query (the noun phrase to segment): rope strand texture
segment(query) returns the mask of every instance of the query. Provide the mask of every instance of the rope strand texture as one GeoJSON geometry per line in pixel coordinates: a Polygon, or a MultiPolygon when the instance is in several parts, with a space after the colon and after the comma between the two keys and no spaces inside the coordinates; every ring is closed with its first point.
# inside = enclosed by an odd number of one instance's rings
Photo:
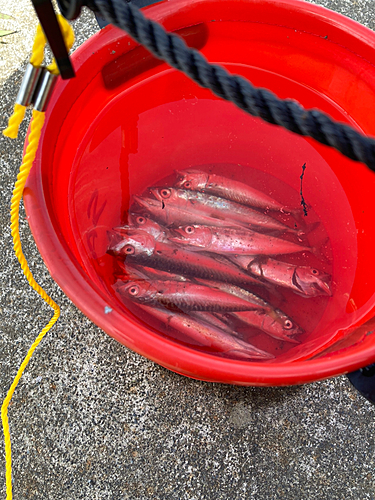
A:
{"type": "Polygon", "coordinates": [[[348,125],[333,120],[327,115],[315,109],[307,110],[291,99],[282,100],[266,89],[254,87],[249,81],[239,75],[231,75],[223,67],[209,63],[197,50],[188,48],[183,40],[176,35],[166,32],[162,26],[155,22],[148,19],[137,8],[123,0],[90,0],[88,5],[93,11],[98,11],[107,21],[124,30],[138,42],[143,45],[158,58],[163,60],[173,67],[183,72],[199,85],[210,90],[218,96],[235,104],[241,109],[253,116],[258,117],[271,124],[282,126],[286,129],[297,134],[310,137],[323,144],[334,148],[352,160],[362,162],[375,172],[375,140],[365,136],[348,125]]]}
{"type": "Polygon", "coordinates": [[[13,113],[9,119],[7,128],[3,130],[3,135],[12,139],[17,138],[20,125],[25,117],[26,107],[22,105],[15,103],[13,113]]]}

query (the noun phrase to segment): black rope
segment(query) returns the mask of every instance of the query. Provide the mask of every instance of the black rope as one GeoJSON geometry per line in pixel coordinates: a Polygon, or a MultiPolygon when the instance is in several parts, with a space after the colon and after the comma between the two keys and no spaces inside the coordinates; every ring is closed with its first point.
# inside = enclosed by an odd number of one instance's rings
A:
{"type": "Polygon", "coordinates": [[[173,67],[181,71],[202,87],[210,89],[216,95],[235,104],[241,109],[253,116],[258,117],[269,123],[281,126],[290,131],[303,136],[308,136],[325,145],[333,147],[352,160],[362,162],[375,172],[375,140],[358,132],[350,126],[333,120],[327,115],[316,109],[306,110],[293,100],[288,99],[282,100],[266,89],[254,87],[250,82],[241,76],[229,74],[223,67],[208,63],[201,53],[194,49],[189,48],[181,38],[171,33],[167,33],[161,25],[146,18],[140,10],[122,0],[89,0],[88,5],[93,11],[98,11],[107,21],[124,30],[138,42],[143,45],[158,58],[163,60],[173,67]]]}

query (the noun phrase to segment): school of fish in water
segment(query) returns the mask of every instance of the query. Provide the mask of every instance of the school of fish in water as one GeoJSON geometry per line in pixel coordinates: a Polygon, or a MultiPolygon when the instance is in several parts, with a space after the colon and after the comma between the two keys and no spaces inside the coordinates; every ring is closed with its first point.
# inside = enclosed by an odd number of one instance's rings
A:
{"type": "Polygon", "coordinates": [[[127,225],[114,228],[109,233],[110,240],[108,253],[116,257],[121,272],[116,276],[115,290],[124,302],[133,301],[143,310],[162,322],[166,327],[175,329],[200,344],[235,358],[261,361],[272,359],[273,355],[252,345],[238,336],[235,328],[239,325],[260,330],[265,335],[290,343],[299,343],[297,336],[304,332],[292,318],[256,294],[254,290],[261,285],[272,291],[279,287],[285,287],[306,298],[331,294],[331,277],[321,270],[307,266],[295,265],[278,260],[277,256],[312,251],[311,247],[300,244],[305,227],[300,228],[294,223],[300,216],[300,209],[286,207],[264,193],[245,184],[228,178],[199,170],[178,171],[174,186],[150,187],[147,196],[133,196],[133,203],[129,211],[127,225]],[[292,227],[272,216],[280,212],[287,215],[292,227]],[[296,241],[282,238],[286,234],[293,234],[296,241]]]}

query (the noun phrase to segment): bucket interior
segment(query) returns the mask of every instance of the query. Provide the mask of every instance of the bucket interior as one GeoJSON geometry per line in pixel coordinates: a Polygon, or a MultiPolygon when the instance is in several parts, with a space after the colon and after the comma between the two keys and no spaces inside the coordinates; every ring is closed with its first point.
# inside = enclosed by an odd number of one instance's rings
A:
{"type": "MultiPolygon", "coordinates": [[[[140,195],[151,186],[165,185],[176,177],[176,171],[198,168],[239,181],[269,193],[286,206],[301,207],[301,166],[306,165],[302,182],[303,197],[308,206],[308,213],[302,222],[307,226],[320,222],[308,235],[308,242],[319,250],[319,258],[313,255],[284,256],[286,262],[315,266],[332,275],[332,296],[301,297],[286,289],[278,289],[277,305],[304,329],[297,345],[278,341],[257,331],[250,339],[256,346],[273,354],[276,358],[263,362],[271,366],[295,363],[327,356],[331,359],[365,342],[367,347],[374,343],[369,335],[373,313],[375,272],[373,261],[375,208],[372,200],[375,184],[375,176],[364,165],[353,162],[334,150],[252,117],[197,85],[180,72],[155,59],[116,28],[108,27],[76,56],[82,60],[75,82],[59,85],[43,137],[40,161],[44,198],[50,217],[60,241],[93,286],[124,319],[124,329],[130,337],[134,325],[147,334],[212,357],[223,356],[173,331],[169,331],[135,306],[123,303],[114,290],[116,259],[107,253],[109,241],[108,231],[125,223],[133,195],[140,195]]],[[[366,134],[375,135],[375,125],[370,110],[375,108],[375,72],[372,64],[336,41],[324,38],[319,31],[309,32],[302,26],[294,26],[224,20],[220,22],[200,22],[188,28],[180,26],[180,33],[190,45],[199,48],[208,60],[223,65],[230,72],[244,76],[256,86],[267,88],[280,97],[295,99],[306,108],[318,108],[337,120],[352,125],[366,134]]],[[[259,364],[249,361],[248,366],[259,364]]]]}

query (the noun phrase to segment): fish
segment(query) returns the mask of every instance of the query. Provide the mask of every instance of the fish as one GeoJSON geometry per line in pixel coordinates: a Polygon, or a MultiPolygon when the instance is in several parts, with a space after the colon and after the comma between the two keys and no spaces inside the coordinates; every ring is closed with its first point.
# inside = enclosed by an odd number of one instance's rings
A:
{"type": "Polygon", "coordinates": [[[235,296],[247,301],[253,305],[253,309],[268,310],[273,310],[272,306],[266,301],[254,293],[250,292],[230,283],[224,283],[210,280],[200,279],[196,279],[194,280],[201,284],[214,288],[221,290],[229,294],[235,295],[235,296]]]}
{"type": "Polygon", "coordinates": [[[157,241],[168,241],[168,237],[171,235],[167,228],[154,221],[145,215],[135,214],[129,214],[130,225],[125,225],[114,227],[112,230],[114,235],[116,232],[120,237],[118,241],[120,240],[122,235],[126,235],[129,230],[139,229],[149,234],[157,241]]]}
{"type": "Polygon", "coordinates": [[[203,251],[223,255],[233,254],[246,255],[270,255],[287,254],[314,250],[309,247],[305,247],[289,241],[256,232],[251,230],[232,228],[228,227],[222,228],[193,224],[195,225],[181,226],[174,229],[173,233],[177,235],[168,239],[175,243],[185,245],[188,249],[199,252],[203,251]]]}
{"type": "Polygon", "coordinates": [[[189,338],[199,343],[204,346],[209,347],[227,355],[246,360],[258,360],[260,361],[274,359],[273,355],[237,338],[214,326],[185,315],[165,310],[144,305],[139,305],[144,311],[161,321],[163,328],[172,328],[184,334],[189,338]]]}
{"type": "MultiPolygon", "coordinates": [[[[281,310],[272,306],[272,305],[260,297],[253,293],[228,283],[210,282],[203,280],[198,280],[199,283],[207,284],[207,285],[235,295],[248,301],[254,305],[253,311],[259,311],[259,315],[244,315],[244,321],[252,325],[250,326],[262,325],[261,329],[268,328],[267,333],[271,332],[279,337],[276,337],[285,341],[288,336],[288,341],[290,341],[288,335],[284,334],[284,332],[294,335],[298,333],[302,333],[302,329],[296,325],[294,321],[281,310]],[[263,314],[268,317],[262,317],[263,314]],[[249,323],[251,320],[255,323],[249,323]],[[279,328],[281,324],[282,330],[279,328]]],[[[215,314],[222,322],[225,319],[219,314],[215,314]]]]}
{"type": "Polygon", "coordinates": [[[147,232],[154,237],[156,241],[166,241],[169,235],[168,229],[150,218],[145,214],[134,213],[132,212],[128,214],[129,223],[131,227],[140,229],[147,232]]]}
{"type": "Polygon", "coordinates": [[[253,304],[240,298],[217,289],[195,284],[190,282],[166,281],[160,280],[138,280],[124,283],[118,281],[115,286],[116,290],[122,298],[131,300],[136,302],[158,307],[162,306],[168,309],[186,312],[187,311],[210,311],[214,312],[239,311],[243,311],[250,310],[254,308],[253,304]]]}
{"type": "Polygon", "coordinates": [[[248,227],[259,227],[265,230],[289,231],[296,234],[304,234],[303,230],[298,230],[287,226],[274,218],[250,207],[222,198],[212,195],[195,191],[191,191],[166,187],[156,187],[151,189],[152,194],[165,206],[174,206],[189,211],[193,210],[210,217],[232,221],[248,227]]]}
{"type": "Polygon", "coordinates": [[[158,200],[134,195],[133,198],[134,202],[147,211],[154,220],[167,227],[185,224],[196,223],[214,226],[228,226],[228,224],[232,227],[243,227],[243,225],[233,221],[228,221],[223,214],[219,217],[214,217],[203,214],[198,210],[193,208],[189,209],[184,209],[175,205],[162,203],[158,200]]]}
{"type": "Polygon", "coordinates": [[[223,318],[219,317],[221,315],[216,315],[215,313],[204,311],[189,311],[189,315],[199,321],[202,321],[209,325],[220,329],[231,335],[238,336],[238,333],[234,329],[230,328],[223,318]]]}
{"type": "Polygon", "coordinates": [[[114,244],[110,244],[107,251],[110,255],[124,259],[128,262],[153,268],[172,273],[179,274],[189,277],[194,277],[212,280],[228,282],[244,286],[253,285],[259,285],[259,280],[254,278],[224,257],[218,255],[213,257],[201,253],[198,255],[185,249],[169,244],[158,242],[149,234],[141,230],[129,230],[122,237],[121,241],[114,244]]]}
{"type": "Polygon", "coordinates": [[[152,256],[154,252],[156,242],[154,237],[145,231],[134,229],[134,230],[124,226],[121,230],[109,231],[108,234],[110,242],[107,252],[111,255],[126,258],[136,254],[152,256]]]}
{"type": "Polygon", "coordinates": [[[274,338],[296,344],[301,343],[292,337],[298,334],[304,333],[304,330],[296,324],[293,320],[280,310],[276,309],[272,311],[266,311],[256,310],[241,312],[235,312],[225,315],[228,321],[228,324],[233,328],[238,325],[238,321],[248,326],[257,328],[274,338]]]}
{"type": "MultiPolygon", "coordinates": [[[[199,170],[189,169],[182,171],[176,171],[178,178],[174,186],[181,189],[197,191],[211,194],[215,196],[224,198],[231,201],[252,207],[256,207],[261,209],[279,211],[292,211],[276,200],[262,192],[251,187],[241,182],[224,177],[199,170]]],[[[228,165],[229,170],[232,165],[228,165]]]]}
{"type": "Polygon", "coordinates": [[[178,274],[170,273],[149,267],[145,266],[141,266],[134,264],[130,264],[126,261],[118,260],[118,266],[122,269],[123,273],[118,277],[124,281],[126,281],[126,276],[128,276],[128,280],[135,280],[139,279],[146,280],[153,280],[178,281],[189,281],[186,277],[178,274]]]}
{"type": "Polygon", "coordinates": [[[314,267],[306,266],[301,266],[280,261],[271,258],[267,256],[258,256],[254,257],[242,256],[234,256],[229,258],[248,272],[255,276],[270,283],[291,289],[296,293],[305,297],[313,297],[321,295],[332,296],[332,292],[330,284],[331,280],[330,275],[314,267]]]}

